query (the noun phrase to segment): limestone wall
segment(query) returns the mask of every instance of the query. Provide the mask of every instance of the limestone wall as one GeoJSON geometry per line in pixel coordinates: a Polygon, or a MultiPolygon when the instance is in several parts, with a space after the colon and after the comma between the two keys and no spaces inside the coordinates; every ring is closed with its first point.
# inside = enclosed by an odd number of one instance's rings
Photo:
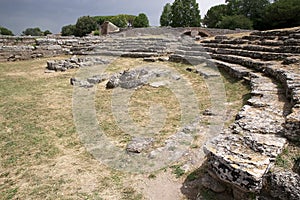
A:
{"type": "Polygon", "coordinates": [[[66,37],[42,37],[20,36],[0,36],[0,61],[8,61],[25,60],[42,57],[49,57],[67,54],[72,54],[72,48],[83,48],[85,49],[95,45],[102,42],[102,39],[99,37],[88,37],[84,38],[66,37]]]}

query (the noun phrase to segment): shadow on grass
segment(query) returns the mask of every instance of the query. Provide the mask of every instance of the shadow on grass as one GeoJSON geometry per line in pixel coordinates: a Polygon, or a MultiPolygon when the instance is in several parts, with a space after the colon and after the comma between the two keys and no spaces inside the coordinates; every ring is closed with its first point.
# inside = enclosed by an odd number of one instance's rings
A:
{"type": "Polygon", "coordinates": [[[189,174],[185,180],[181,188],[181,192],[185,195],[187,199],[192,200],[229,200],[233,199],[230,191],[227,187],[225,191],[221,193],[217,193],[203,186],[203,181],[208,175],[208,171],[207,173],[208,165],[206,160],[200,167],[189,174]]]}

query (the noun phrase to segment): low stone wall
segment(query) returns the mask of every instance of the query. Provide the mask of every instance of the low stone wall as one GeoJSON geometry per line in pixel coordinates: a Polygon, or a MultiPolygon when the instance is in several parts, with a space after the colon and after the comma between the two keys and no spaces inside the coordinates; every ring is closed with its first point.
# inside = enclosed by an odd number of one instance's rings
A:
{"type": "Polygon", "coordinates": [[[104,39],[97,37],[87,37],[83,38],[69,37],[42,37],[20,36],[0,36],[0,61],[8,61],[25,60],[37,58],[42,57],[50,57],[68,54],[73,54],[72,48],[80,48],[85,49],[97,44],[101,43],[104,39]]]}

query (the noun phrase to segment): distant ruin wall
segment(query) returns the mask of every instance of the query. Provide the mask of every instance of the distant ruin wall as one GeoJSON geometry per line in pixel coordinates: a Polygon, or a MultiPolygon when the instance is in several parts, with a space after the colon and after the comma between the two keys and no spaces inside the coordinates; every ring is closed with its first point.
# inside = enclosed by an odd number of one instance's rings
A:
{"type": "Polygon", "coordinates": [[[83,38],[69,37],[42,37],[20,36],[0,36],[0,62],[6,61],[10,61],[25,60],[43,57],[51,57],[55,56],[72,54],[72,48],[88,48],[102,42],[104,40],[99,37],[87,37],[83,38]]]}

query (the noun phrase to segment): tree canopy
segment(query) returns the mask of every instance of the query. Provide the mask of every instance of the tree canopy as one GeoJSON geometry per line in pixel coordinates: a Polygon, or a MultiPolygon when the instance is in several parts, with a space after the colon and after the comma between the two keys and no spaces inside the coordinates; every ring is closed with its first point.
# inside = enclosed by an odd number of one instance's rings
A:
{"type": "Polygon", "coordinates": [[[171,5],[172,4],[168,3],[164,6],[162,14],[160,18],[160,25],[163,26],[169,26],[171,25],[171,21],[172,11],[171,5]]]}
{"type": "Polygon", "coordinates": [[[135,18],[135,20],[133,22],[133,27],[139,28],[144,27],[149,27],[149,21],[147,16],[145,15],[147,14],[141,13],[135,18]]]}
{"type": "Polygon", "coordinates": [[[205,16],[203,20],[203,23],[209,28],[215,28],[219,27],[220,24],[224,16],[226,16],[228,11],[227,10],[227,6],[223,4],[222,4],[210,8],[205,16]]]}
{"type": "Polygon", "coordinates": [[[264,20],[266,24],[265,26],[270,26],[267,28],[283,28],[287,27],[300,26],[300,1],[298,0],[278,0],[266,7],[265,15],[264,16],[264,20]]]}
{"type": "Polygon", "coordinates": [[[47,30],[43,32],[43,35],[46,36],[52,34],[52,32],[48,30],[47,30]]]}
{"type": "Polygon", "coordinates": [[[117,26],[121,28],[126,28],[124,27],[132,26],[133,22],[136,17],[135,15],[119,14],[121,15],[109,16],[97,16],[93,17],[96,21],[98,25],[100,25],[104,23],[105,21],[109,21],[116,25],[117,26]]]}
{"type": "Polygon", "coordinates": [[[74,35],[77,36],[81,37],[86,36],[86,35],[91,33],[92,31],[96,30],[97,26],[97,23],[95,19],[89,16],[83,16],[78,19],[76,24],[75,26],[75,30],[74,35]]]}
{"type": "Polygon", "coordinates": [[[8,35],[13,36],[14,35],[12,31],[4,27],[0,26],[0,35],[8,35]]]}
{"type": "Polygon", "coordinates": [[[196,0],[175,0],[171,7],[172,11],[171,20],[171,26],[174,27],[199,27],[200,25],[201,20],[199,8],[198,3],[196,3],[196,0]]]}
{"type": "Polygon", "coordinates": [[[35,27],[37,28],[29,28],[25,29],[22,33],[22,35],[31,36],[43,36],[44,34],[39,27],[35,27]]]}
{"type": "Polygon", "coordinates": [[[220,22],[218,24],[218,28],[229,29],[234,29],[238,28],[243,29],[253,29],[253,22],[248,18],[243,15],[234,15],[230,16],[226,15],[228,16],[224,16],[220,22]]]}
{"type": "Polygon", "coordinates": [[[122,28],[134,26],[135,27],[148,27],[149,25],[149,21],[147,16],[143,13],[142,13],[137,16],[133,15],[121,14],[113,16],[95,16],[91,17],[89,16],[85,16],[78,18],[76,24],[74,25],[70,24],[62,27],[61,32],[62,36],[69,36],[73,35],[78,36],[80,37],[85,36],[95,31],[93,35],[97,35],[101,34],[97,31],[97,27],[101,25],[106,21],[109,21],[119,27],[122,28]]]}
{"type": "Polygon", "coordinates": [[[68,36],[75,35],[75,29],[76,29],[75,25],[70,24],[70,25],[63,26],[61,32],[62,36],[68,36]]]}
{"type": "Polygon", "coordinates": [[[282,28],[296,26],[300,25],[300,0],[278,0],[274,1],[268,0],[226,0],[227,4],[216,6],[210,8],[205,17],[203,22],[207,27],[214,28],[229,28],[233,29],[236,28],[249,27],[250,23],[245,18],[245,17],[252,22],[254,29],[262,30],[276,28],[282,28]],[[239,18],[236,16],[243,16],[243,18],[239,18]],[[232,20],[238,20],[235,22],[232,20]],[[225,22],[222,20],[226,20],[225,22]]]}
{"type": "Polygon", "coordinates": [[[162,14],[160,18],[160,22],[161,26],[167,26],[171,25],[173,27],[199,27],[200,25],[201,20],[199,8],[198,3],[194,0],[175,0],[173,4],[171,4],[167,3],[164,7],[162,14]]]}

